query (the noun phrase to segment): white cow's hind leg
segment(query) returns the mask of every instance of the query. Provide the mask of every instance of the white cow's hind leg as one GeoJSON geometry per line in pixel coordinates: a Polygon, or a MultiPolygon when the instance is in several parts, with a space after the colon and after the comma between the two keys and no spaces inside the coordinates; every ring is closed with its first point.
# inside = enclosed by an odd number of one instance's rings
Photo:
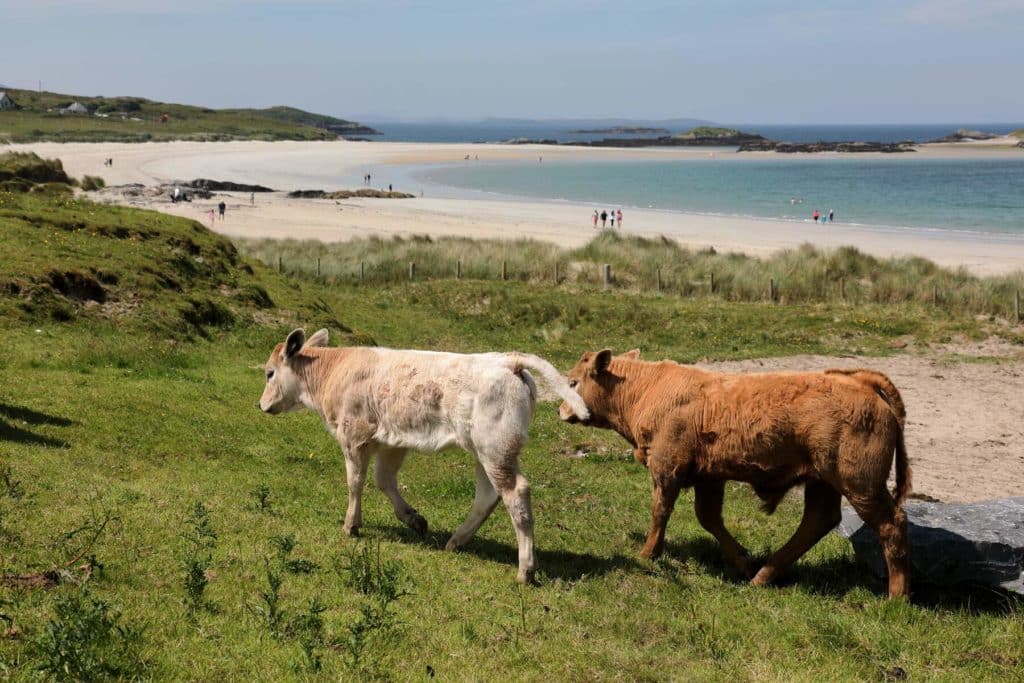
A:
{"type": "Polygon", "coordinates": [[[483,523],[490,515],[497,505],[500,499],[482,465],[477,461],[476,470],[476,490],[474,500],[469,515],[463,523],[453,534],[447,543],[446,550],[454,550],[468,543],[483,523]]]}
{"type": "Polygon", "coordinates": [[[494,467],[485,466],[488,476],[494,488],[501,497],[508,511],[516,533],[518,544],[519,566],[517,581],[524,584],[532,583],[537,565],[534,553],[534,523],[531,506],[531,495],[529,483],[519,471],[514,457],[504,459],[505,465],[494,467]]]}
{"type": "Polygon", "coordinates": [[[404,461],[407,451],[403,449],[388,449],[378,453],[375,466],[375,476],[376,484],[392,503],[397,518],[418,533],[422,535],[426,533],[428,528],[427,521],[412,507],[404,499],[398,490],[397,474],[404,461]]]}
{"type": "Polygon", "coordinates": [[[347,476],[348,504],[344,526],[345,532],[351,536],[358,536],[362,521],[361,512],[361,501],[369,460],[372,454],[370,450],[364,447],[351,447],[345,449],[346,472],[347,476]]]}

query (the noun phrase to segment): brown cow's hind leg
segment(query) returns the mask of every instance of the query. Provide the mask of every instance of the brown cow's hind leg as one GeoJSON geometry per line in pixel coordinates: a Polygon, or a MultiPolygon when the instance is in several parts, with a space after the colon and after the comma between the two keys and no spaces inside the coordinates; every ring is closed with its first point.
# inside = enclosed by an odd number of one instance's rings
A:
{"type": "Polygon", "coordinates": [[[734,565],[741,574],[748,578],[753,577],[756,569],[749,557],[747,551],[731,534],[725,527],[722,515],[722,510],[724,498],[724,481],[715,481],[713,482],[702,482],[695,485],[695,513],[700,524],[717,539],[727,560],[734,565]]]}
{"type": "Polygon", "coordinates": [[[896,507],[888,491],[883,488],[871,498],[862,498],[847,496],[855,510],[868,526],[875,530],[880,540],[887,565],[889,580],[889,597],[909,597],[909,576],[910,572],[909,545],[906,515],[902,509],[896,507]]]}
{"type": "Polygon", "coordinates": [[[752,584],[760,586],[768,585],[778,578],[785,570],[838,524],[841,518],[840,506],[841,494],[829,484],[812,479],[805,484],[805,500],[803,517],[797,530],[786,544],[770,556],[765,564],[752,579],[752,584]]]}

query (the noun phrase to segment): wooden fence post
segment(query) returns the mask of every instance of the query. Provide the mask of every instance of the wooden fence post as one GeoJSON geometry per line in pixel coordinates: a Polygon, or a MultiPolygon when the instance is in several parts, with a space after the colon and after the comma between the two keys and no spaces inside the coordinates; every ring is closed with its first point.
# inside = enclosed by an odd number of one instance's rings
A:
{"type": "Polygon", "coordinates": [[[413,261],[409,262],[409,280],[411,281],[415,279],[415,263],[416,262],[413,261]]]}
{"type": "Polygon", "coordinates": [[[932,300],[932,302],[933,306],[937,305],[938,300],[938,296],[937,285],[933,285],[932,300]]]}
{"type": "Polygon", "coordinates": [[[710,273],[710,293],[714,295],[715,289],[715,278],[714,273],[712,270],[710,273]]]}
{"type": "Polygon", "coordinates": [[[556,286],[559,282],[559,272],[558,263],[557,260],[554,264],[554,269],[553,267],[554,275],[554,282],[556,286]]]}
{"type": "Polygon", "coordinates": [[[845,300],[845,278],[841,277],[839,283],[840,298],[845,300]]]}
{"type": "Polygon", "coordinates": [[[1019,325],[1021,322],[1021,295],[1019,289],[1015,293],[1015,313],[1016,323],[1019,325]]]}
{"type": "Polygon", "coordinates": [[[277,269],[278,273],[282,273],[282,258],[280,254],[278,255],[277,264],[277,269]]]}
{"type": "Polygon", "coordinates": [[[365,278],[365,262],[360,262],[360,280],[364,280],[365,278]]]}
{"type": "Polygon", "coordinates": [[[504,281],[507,279],[507,262],[504,260],[502,260],[501,265],[501,280],[504,281]]]}
{"type": "Polygon", "coordinates": [[[462,262],[461,260],[457,260],[456,275],[456,279],[461,279],[462,277],[462,262]]]}
{"type": "Polygon", "coordinates": [[[662,284],[661,271],[660,267],[656,269],[656,287],[658,292],[662,291],[662,284]]]}
{"type": "Polygon", "coordinates": [[[321,275],[321,257],[317,257],[316,268],[316,276],[319,278],[321,275]]]}
{"type": "Polygon", "coordinates": [[[774,278],[770,278],[769,283],[769,300],[774,303],[775,301],[775,287],[774,278]]]}
{"type": "Polygon", "coordinates": [[[604,287],[606,288],[610,287],[611,283],[611,268],[610,264],[603,264],[603,279],[604,287]]]}

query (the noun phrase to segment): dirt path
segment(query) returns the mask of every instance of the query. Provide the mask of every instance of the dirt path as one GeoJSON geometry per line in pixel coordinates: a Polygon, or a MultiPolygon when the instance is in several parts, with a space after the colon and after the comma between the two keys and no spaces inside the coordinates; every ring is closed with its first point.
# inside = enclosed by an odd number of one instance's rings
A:
{"type": "Polygon", "coordinates": [[[866,358],[803,356],[745,361],[716,362],[702,366],[721,371],[823,370],[829,368],[869,367],[888,374],[900,391],[907,408],[906,444],[913,469],[914,492],[934,497],[945,502],[962,502],[1024,495],[1024,360],[1017,354],[998,361],[975,362],[950,361],[938,356],[903,355],[887,358],[866,358]]]}

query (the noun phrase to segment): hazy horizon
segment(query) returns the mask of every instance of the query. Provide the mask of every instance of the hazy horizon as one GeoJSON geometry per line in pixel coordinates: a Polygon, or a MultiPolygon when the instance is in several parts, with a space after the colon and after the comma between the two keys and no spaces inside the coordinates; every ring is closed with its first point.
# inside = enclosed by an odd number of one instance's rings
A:
{"type": "Polygon", "coordinates": [[[436,6],[417,0],[276,1],[186,0],[161,4],[122,0],[37,0],[31,3],[0,0],[5,20],[5,55],[0,84],[33,90],[41,80],[45,90],[83,95],[129,95],[216,108],[288,105],[354,120],[405,122],[578,119],[655,121],[685,118],[764,125],[873,125],[975,122],[1006,123],[1024,120],[1024,90],[1014,87],[1024,66],[1017,28],[1024,19],[1024,0],[915,0],[897,5],[880,1],[821,3],[804,0],[760,4],[651,1],[628,6],[604,0],[550,2],[498,0],[484,5],[457,0],[436,6]]]}

